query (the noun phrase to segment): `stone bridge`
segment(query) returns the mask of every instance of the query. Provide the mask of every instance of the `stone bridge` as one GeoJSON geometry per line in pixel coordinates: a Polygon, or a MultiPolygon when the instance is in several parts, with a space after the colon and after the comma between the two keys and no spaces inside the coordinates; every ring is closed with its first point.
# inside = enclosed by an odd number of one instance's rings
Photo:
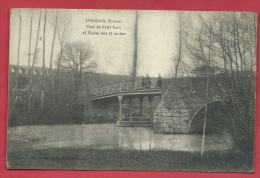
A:
{"type": "MultiPolygon", "coordinates": [[[[172,133],[202,133],[203,120],[205,112],[206,98],[206,90],[207,86],[205,77],[195,77],[193,78],[179,79],[175,79],[169,86],[155,112],[154,111],[154,116],[153,127],[155,132],[172,133]]],[[[221,128],[224,124],[220,124],[222,118],[215,113],[220,112],[223,114],[227,112],[227,102],[222,98],[227,98],[226,93],[223,88],[225,88],[218,83],[217,85],[211,78],[208,93],[208,114],[208,120],[207,124],[213,127],[215,126],[217,130],[221,128]]]]}
{"type": "MultiPolygon", "coordinates": [[[[199,133],[202,129],[206,100],[206,77],[191,77],[189,78],[182,78],[172,79],[168,87],[161,89],[156,86],[156,81],[153,82],[153,86],[150,88],[144,88],[140,82],[120,84],[114,85],[92,90],[91,91],[92,110],[94,110],[92,117],[99,115],[102,117],[108,117],[112,114],[116,118],[118,126],[153,126],[154,132],[173,133],[199,133]],[[139,97],[139,106],[135,107],[131,102],[125,102],[139,97]],[[164,93],[162,97],[159,97],[159,102],[156,104],[152,104],[153,98],[155,96],[161,96],[161,93],[164,93]],[[147,97],[150,101],[147,107],[143,106],[143,97],[147,97]],[[149,112],[145,114],[143,110],[148,108],[149,112]],[[128,108],[128,112],[124,112],[124,108],[128,108]],[[146,124],[140,124],[144,121],[148,122],[146,124]],[[109,112],[113,109],[113,113],[109,112]],[[148,123],[152,122],[152,124],[147,124],[148,123]]],[[[225,113],[227,103],[225,103],[223,98],[228,98],[225,96],[224,87],[219,82],[216,84],[213,79],[210,79],[210,83],[208,91],[208,110],[211,115],[208,120],[209,125],[213,126],[221,127],[221,124],[215,124],[217,117],[219,123],[222,121],[216,116],[213,117],[215,110],[225,113]]]]}

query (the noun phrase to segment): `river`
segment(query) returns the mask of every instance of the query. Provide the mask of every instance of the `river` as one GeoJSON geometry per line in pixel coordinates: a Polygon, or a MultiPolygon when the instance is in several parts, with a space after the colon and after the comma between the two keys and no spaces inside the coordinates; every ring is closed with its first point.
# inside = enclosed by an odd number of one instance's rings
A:
{"type": "MultiPolygon", "coordinates": [[[[143,150],[166,150],[190,152],[197,152],[201,151],[202,135],[174,134],[155,134],[151,128],[129,127],[117,127],[116,124],[85,124],[83,125],[36,125],[12,127],[8,127],[8,147],[9,151],[20,149],[21,150],[29,148],[32,149],[65,148],[82,148],[105,149],[120,149],[143,150]]],[[[206,135],[204,150],[207,151],[224,151],[233,149],[231,137],[221,134],[223,135],[206,135]]]]}

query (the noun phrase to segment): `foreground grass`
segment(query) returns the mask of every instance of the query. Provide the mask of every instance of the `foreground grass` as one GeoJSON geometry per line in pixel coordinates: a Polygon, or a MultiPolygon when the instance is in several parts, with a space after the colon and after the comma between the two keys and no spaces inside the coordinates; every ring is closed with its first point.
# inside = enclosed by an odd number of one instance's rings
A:
{"type": "Polygon", "coordinates": [[[244,154],[237,152],[232,152],[218,153],[208,152],[202,157],[198,153],[163,151],[157,151],[153,150],[149,151],[125,150],[120,149],[106,150],[84,148],[80,149],[68,148],[54,148],[56,149],[11,151],[8,154],[8,167],[11,169],[62,169],[85,170],[142,170],[165,171],[182,171],[229,172],[250,172],[254,171],[254,165],[253,156],[248,154],[244,154]]]}

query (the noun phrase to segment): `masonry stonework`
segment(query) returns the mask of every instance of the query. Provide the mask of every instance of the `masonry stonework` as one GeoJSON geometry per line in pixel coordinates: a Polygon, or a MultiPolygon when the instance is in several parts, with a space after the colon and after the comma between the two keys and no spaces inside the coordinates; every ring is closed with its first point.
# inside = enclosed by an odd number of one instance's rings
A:
{"type": "Polygon", "coordinates": [[[176,96],[178,94],[177,93],[173,91],[173,87],[174,86],[170,85],[168,90],[165,94],[165,96],[159,105],[154,115],[154,130],[155,132],[176,133],[188,133],[188,127],[189,117],[190,119],[189,113],[181,98],[176,96]]]}
{"type": "MultiPolygon", "coordinates": [[[[169,86],[156,110],[154,114],[154,118],[153,127],[155,132],[160,133],[177,133],[179,134],[188,133],[190,124],[193,117],[199,109],[205,105],[206,82],[205,78],[201,78],[197,79],[187,79],[185,80],[181,79],[177,79],[172,82],[169,86]]],[[[208,100],[209,102],[217,99],[221,95],[215,90],[213,85],[209,90],[209,96],[208,100]]]]}

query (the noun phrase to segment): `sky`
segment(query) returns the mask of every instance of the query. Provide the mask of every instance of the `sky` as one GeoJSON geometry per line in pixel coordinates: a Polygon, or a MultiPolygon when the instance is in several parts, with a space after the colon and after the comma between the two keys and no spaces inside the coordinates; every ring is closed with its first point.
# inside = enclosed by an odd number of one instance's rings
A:
{"type": "MultiPolygon", "coordinates": [[[[114,74],[129,75],[132,63],[134,50],[134,27],[136,15],[136,11],[126,10],[59,10],[59,13],[66,22],[70,22],[68,26],[69,31],[68,35],[67,42],[81,41],[90,45],[93,50],[93,57],[90,59],[94,61],[98,64],[97,72],[103,73],[114,74]],[[89,30],[93,33],[99,33],[99,35],[88,34],[89,30]],[[113,33],[123,33],[126,35],[115,35],[113,33]],[[102,36],[102,31],[108,34],[102,36]],[[90,22],[93,20],[97,20],[97,22],[90,22]],[[118,21],[114,23],[110,21],[118,21]],[[109,35],[111,31],[113,35],[109,35]],[[95,28],[89,28],[91,26],[95,28]]],[[[174,63],[173,59],[176,55],[177,35],[177,17],[175,11],[138,11],[139,16],[138,23],[138,65],[137,76],[143,76],[147,74],[153,77],[157,77],[159,73],[164,77],[168,77],[173,76],[174,63]]],[[[32,14],[33,18],[31,46],[31,62],[35,49],[38,24],[40,13],[42,14],[38,42],[36,61],[35,66],[42,67],[43,35],[44,10],[34,9],[12,9],[10,21],[10,64],[17,64],[19,32],[19,11],[22,17],[21,26],[21,40],[19,57],[21,66],[28,66],[29,50],[30,20],[32,14]]],[[[48,9],[47,12],[46,35],[46,67],[49,67],[50,63],[51,50],[53,35],[53,27],[51,21],[51,17],[57,11],[48,9]]],[[[56,62],[60,48],[58,37],[56,36],[53,60],[53,66],[56,67],[56,62]]]]}

